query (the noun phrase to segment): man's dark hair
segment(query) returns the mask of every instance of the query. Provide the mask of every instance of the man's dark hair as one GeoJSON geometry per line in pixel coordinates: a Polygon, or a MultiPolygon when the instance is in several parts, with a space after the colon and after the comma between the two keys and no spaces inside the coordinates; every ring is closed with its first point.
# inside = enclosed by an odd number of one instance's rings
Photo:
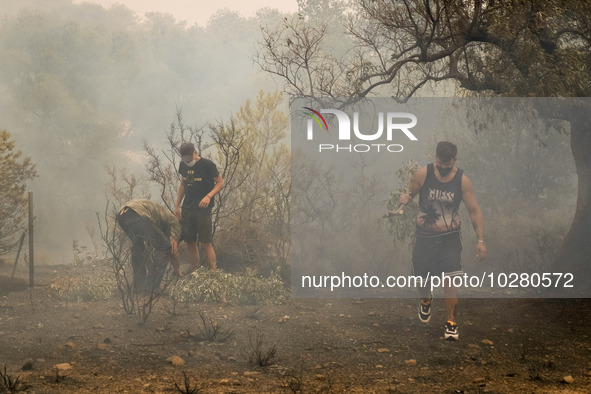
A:
{"type": "Polygon", "coordinates": [[[184,142],[180,147],[179,152],[181,156],[190,155],[192,155],[195,150],[195,148],[193,144],[189,142],[184,142]]]}
{"type": "Polygon", "coordinates": [[[443,141],[438,143],[436,150],[436,156],[442,161],[440,162],[446,163],[455,158],[457,154],[457,145],[447,141],[443,141]]]}

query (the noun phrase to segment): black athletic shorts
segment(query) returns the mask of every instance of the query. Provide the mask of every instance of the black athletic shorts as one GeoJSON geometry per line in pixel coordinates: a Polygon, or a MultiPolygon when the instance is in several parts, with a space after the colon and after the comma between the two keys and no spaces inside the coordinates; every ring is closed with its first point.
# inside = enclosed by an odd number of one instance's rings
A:
{"type": "Polygon", "coordinates": [[[431,237],[416,237],[412,261],[413,263],[413,275],[424,277],[431,276],[439,276],[443,273],[450,276],[459,275],[463,274],[463,268],[461,264],[462,245],[459,231],[444,235],[431,237]]]}
{"type": "Polygon", "coordinates": [[[203,208],[189,209],[183,208],[181,218],[181,241],[184,241],[188,243],[199,241],[201,243],[211,243],[213,238],[212,233],[212,208],[203,208]]]}

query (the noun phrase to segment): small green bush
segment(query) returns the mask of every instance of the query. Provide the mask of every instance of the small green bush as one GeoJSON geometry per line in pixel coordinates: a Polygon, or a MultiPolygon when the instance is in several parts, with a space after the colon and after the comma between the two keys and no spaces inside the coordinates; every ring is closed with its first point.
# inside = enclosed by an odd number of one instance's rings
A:
{"type": "Polygon", "coordinates": [[[56,290],[59,296],[67,301],[85,301],[109,299],[112,295],[112,291],[116,285],[113,275],[108,271],[95,266],[89,266],[82,269],[76,269],[69,273],[63,277],[59,277],[52,281],[50,285],[52,289],[56,290]]]}
{"type": "Polygon", "coordinates": [[[245,273],[227,273],[221,270],[213,272],[200,267],[189,276],[180,280],[171,288],[170,295],[176,300],[182,302],[234,302],[240,304],[268,304],[279,303],[287,299],[287,291],[279,275],[273,272],[269,277],[260,277],[253,269],[247,269],[245,273]]]}

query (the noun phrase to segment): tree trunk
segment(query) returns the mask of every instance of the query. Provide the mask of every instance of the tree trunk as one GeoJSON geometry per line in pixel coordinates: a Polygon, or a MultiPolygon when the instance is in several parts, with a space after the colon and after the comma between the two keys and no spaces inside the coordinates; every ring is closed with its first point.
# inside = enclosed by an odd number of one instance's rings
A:
{"type": "Polygon", "coordinates": [[[588,297],[591,287],[591,186],[591,116],[587,110],[574,115],[571,121],[571,145],[578,177],[578,192],[576,210],[571,227],[565,238],[562,246],[558,253],[555,265],[556,272],[571,272],[574,276],[574,293],[588,297]]]}

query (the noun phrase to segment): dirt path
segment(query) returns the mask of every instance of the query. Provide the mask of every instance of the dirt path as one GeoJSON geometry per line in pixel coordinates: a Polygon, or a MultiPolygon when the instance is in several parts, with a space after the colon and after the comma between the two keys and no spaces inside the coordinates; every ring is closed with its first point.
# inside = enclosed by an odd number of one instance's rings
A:
{"type": "Polygon", "coordinates": [[[462,393],[555,392],[586,393],[591,391],[591,300],[511,300],[469,299],[460,301],[460,341],[452,342],[442,340],[444,312],[442,303],[437,303],[430,324],[422,325],[416,317],[416,301],[408,299],[293,299],[281,305],[249,306],[226,304],[173,305],[171,299],[162,299],[144,326],[123,312],[117,295],[108,300],[65,304],[47,284],[58,271],[47,269],[38,279],[40,285],[32,290],[11,293],[0,301],[0,367],[5,365],[10,376],[20,378],[34,393],[129,392],[179,392],[174,383],[184,388],[184,378],[201,392],[369,392],[416,393],[429,392],[462,393]],[[208,326],[201,323],[200,310],[207,321],[219,326],[218,338],[229,335],[229,339],[217,342],[201,338],[208,326]],[[248,359],[270,357],[273,349],[270,365],[262,367],[249,363],[248,359]],[[56,372],[56,364],[66,364],[70,369],[56,372]],[[572,376],[573,383],[564,382],[566,376],[572,376]]]}

